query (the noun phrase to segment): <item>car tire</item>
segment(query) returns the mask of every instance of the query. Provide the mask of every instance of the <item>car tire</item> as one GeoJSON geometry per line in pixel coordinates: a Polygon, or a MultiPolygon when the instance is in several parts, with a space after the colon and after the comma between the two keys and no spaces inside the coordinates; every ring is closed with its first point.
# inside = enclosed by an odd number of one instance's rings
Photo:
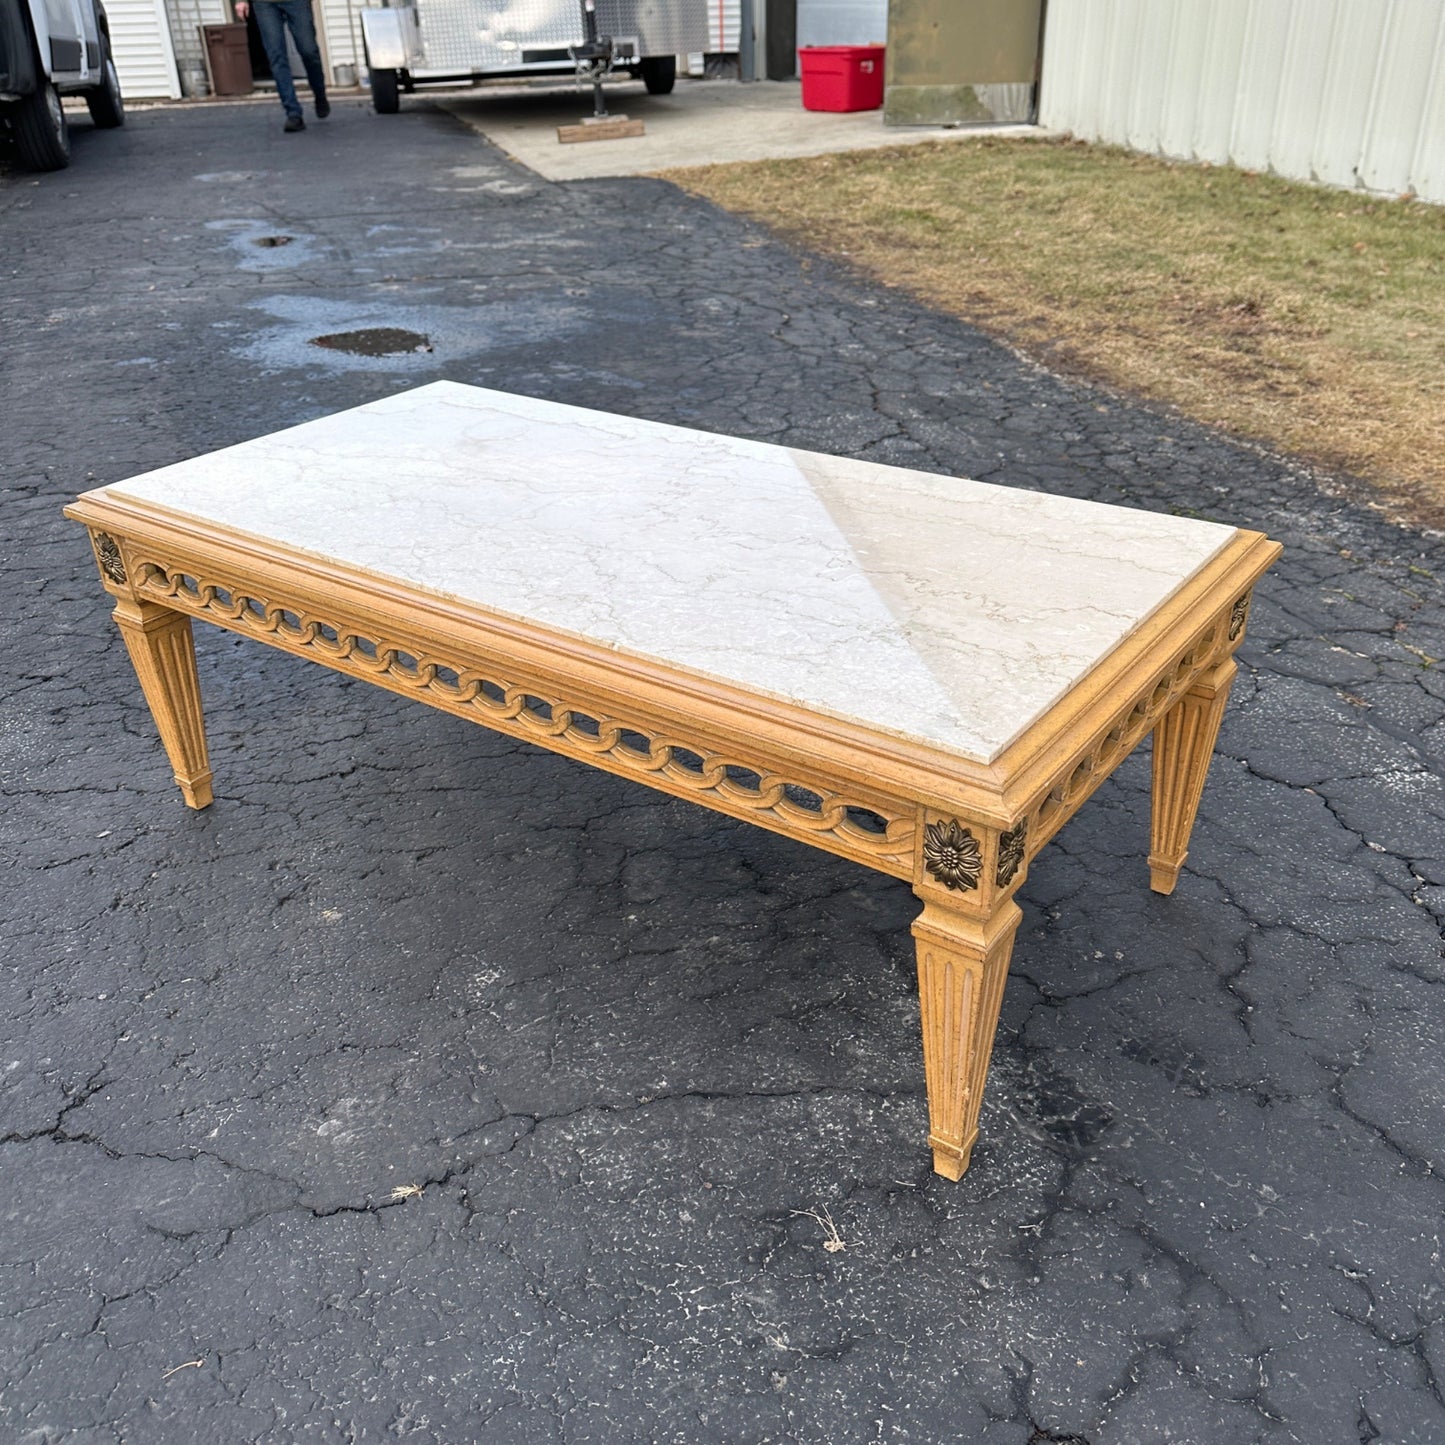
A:
{"type": "Polygon", "coordinates": [[[676,79],[676,56],[666,56],[664,57],[646,57],[641,60],[640,73],[649,94],[664,95],[673,92],[676,79]]]}
{"type": "Polygon", "coordinates": [[[115,128],[123,125],[125,118],[123,100],[117,73],[107,45],[104,61],[102,86],[86,93],[85,99],[93,122],[98,128],[115,128]]]}
{"type": "Polygon", "coordinates": [[[13,113],[13,125],[19,158],[24,166],[34,171],[52,171],[64,168],[70,163],[70,144],[68,128],[59,95],[48,79],[42,79],[36,91],[22,99],[13,113]]]}
{"type": "Polygon", "coordinates": [[[399,87],[398,72],[394,69],[371,69],[370,74],[370,86],[374,111],[379,114],[396,114],[399,109],[399,87]]]}

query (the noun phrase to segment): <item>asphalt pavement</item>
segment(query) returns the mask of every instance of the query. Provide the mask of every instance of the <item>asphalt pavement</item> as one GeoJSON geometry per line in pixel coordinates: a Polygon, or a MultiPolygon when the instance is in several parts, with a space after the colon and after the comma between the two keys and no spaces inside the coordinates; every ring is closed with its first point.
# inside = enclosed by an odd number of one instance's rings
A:
{"type": "Polygon", "coordinates": [[[442,1442],[1118,1445],[1445,1441],[1445,958],[1445,685],[1441,539],[1390,524],[1358,488],[1032,366],[978,333],[650,179],[544,182],[426,101],[383,119],[352,100],[300,135],[282,135],[279,106],[215,106],[138,112],[120,133],[77,127],[70,171],[0,175],[0,450],[5,548],[0,927],[0,1439],[34,1445],[442,1442]],[[1148,749],[1128,762],[1032,866],[978,1149],[960,1184],[930,1173],[906,885],[219,632],[197,630],[218,801],[199,815],[182,806],[104,600],[84,534],[59,513],[76,492],[441,377],[736,435],[1265,529],[1288,549],[1260,591],[1185,876],[1170,899],[1147,890],[1148,749]],[[376,327],[419,333],[431,348],[367,357],[315,346],[314,336],[376,327]],[[824,1210],[845,1247],[825,1249],[824,1210]]]}

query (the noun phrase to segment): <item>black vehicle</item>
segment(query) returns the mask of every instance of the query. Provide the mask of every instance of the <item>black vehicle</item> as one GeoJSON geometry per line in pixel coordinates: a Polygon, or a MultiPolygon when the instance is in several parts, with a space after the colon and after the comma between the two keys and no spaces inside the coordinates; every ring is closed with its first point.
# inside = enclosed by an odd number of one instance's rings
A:
{"type": "Polygon", "coordinates": [[[83,96],[97,127],[116,127],[125,123],[122,96],[111,50],[108,22],[100,0],[0,0],[0,119],[13,134],[21,163],[34,170],[63,169],[70,161],[70,142],[61,96],[83,96]]]}

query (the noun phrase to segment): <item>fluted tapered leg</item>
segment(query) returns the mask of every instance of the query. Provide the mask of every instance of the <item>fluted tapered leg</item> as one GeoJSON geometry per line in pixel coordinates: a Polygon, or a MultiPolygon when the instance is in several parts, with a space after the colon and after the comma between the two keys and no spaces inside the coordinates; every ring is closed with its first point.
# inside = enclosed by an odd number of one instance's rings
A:
{"type": "Polygon", "coordinates": [[[1185,858],[1228,695],[1237,667],[1230,657],[1203,674],[1190,689],[1155,726],[1153,746],[1153,794],[1150,865],[1152,890],[1164,894],[1172,893],[1185,858]]]}
{"type": "Polygon", "coordinates": [[[185,801],[192,808],[201,809],[212,802],[212,775],[209,764],[190,619],[183,614],[149,603],[119,598],[114,614],[185,801]]]}
{"type": "Polygon", "coordinates": [[[978,1130],[978,1117],[1020,910],[1009,898],[986,919],[928,903],[913,927],[917,951],[931,1145],[936,1173],[956,1181],[967,1169],[978,1130]]]}

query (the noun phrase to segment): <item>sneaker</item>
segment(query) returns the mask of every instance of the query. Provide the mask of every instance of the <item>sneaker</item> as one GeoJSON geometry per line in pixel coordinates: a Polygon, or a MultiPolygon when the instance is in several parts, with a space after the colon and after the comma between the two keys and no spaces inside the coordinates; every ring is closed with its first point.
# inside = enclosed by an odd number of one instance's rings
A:
{"type": "Polygon", "coordinates": [[[315,114],[318,119],[323,119],[328,117],[331,112],[331,107],[328,98],[324,94],[315,98],[315,114]]]}
{"type": "Polygon", "coordinates": [[[288,132],[297,132],[305,129],[305,123],[303,117],[299,114],[288,114],[283,127],[283,131],[288,132]]]}

